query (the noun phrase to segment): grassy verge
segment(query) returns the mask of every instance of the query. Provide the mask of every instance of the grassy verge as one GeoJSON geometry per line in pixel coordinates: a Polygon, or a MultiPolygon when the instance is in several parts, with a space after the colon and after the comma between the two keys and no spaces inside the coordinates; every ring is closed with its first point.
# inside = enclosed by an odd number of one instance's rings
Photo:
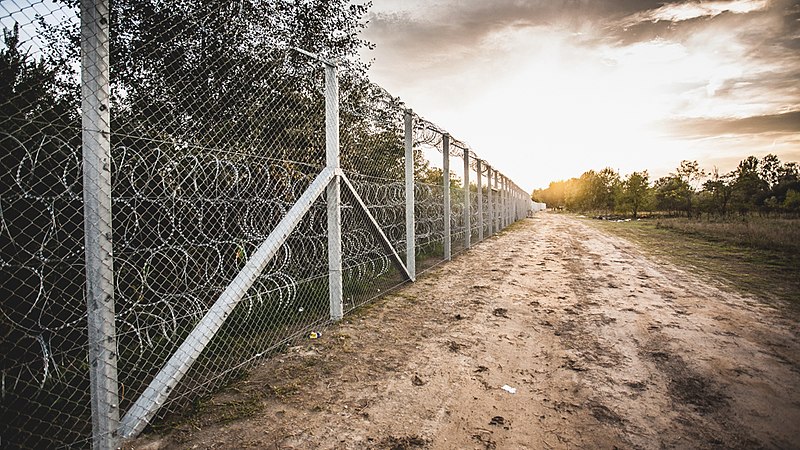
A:
{"type": "Polygon", "coordinates": [[[657,227],[671,229],[687,234],[695,235],[713,241],[726,242],[753,248],[776,251],[778,253],[800,253],[800,219],[751,217],[745,218],[735,218],[725,220],[713,219],[694,220],[679,218],[659,219],[656,223],[657,227]]]}
{"type": "Polygon", "coordinates": [[[775,231],[783,227],[790,233],[794,233],[800,222],[789,224],[781,222],[769,223],[764,218],[760,224],[735,223],[731,224],[709,222],[689,221],[685,219],[667,219],[618,222],[584,219],[590,225],[635,242],[648,252],[710,279],[718,281],[741,292],[770,301],[777,306],[786,306],[794,313],[800,312],[800,239],[794,242],[777,241],[768,236],[785,236],[775,231]]]}

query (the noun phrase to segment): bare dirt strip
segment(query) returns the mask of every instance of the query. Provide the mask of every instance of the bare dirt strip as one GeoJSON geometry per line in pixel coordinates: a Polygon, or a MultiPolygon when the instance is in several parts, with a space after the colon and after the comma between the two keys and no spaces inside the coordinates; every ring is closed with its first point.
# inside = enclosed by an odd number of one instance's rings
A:
{"type": "Polygon", "coordinates": [[[200,405],[195,416],[162,435],[150,435],[127,446],[135,448],[395,449],[700,448],[800,448],[800,347],[798,322],[787,310],[771,307],[759,299],[738,296],[668,263],[651,259],[629,242],[603,233],[575,218],[541,213],[484,242],[328,330],[321,339],[308,340],[259,366],[245,379],[200,405]]]}

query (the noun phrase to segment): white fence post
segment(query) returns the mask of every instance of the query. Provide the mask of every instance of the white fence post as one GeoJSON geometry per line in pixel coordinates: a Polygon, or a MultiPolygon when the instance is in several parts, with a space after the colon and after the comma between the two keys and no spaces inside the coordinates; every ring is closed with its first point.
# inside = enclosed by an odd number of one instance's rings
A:
{"type": "Polygon", "coordinates": [[[330,316],[331,321],[340,321],[343,316],[342,248],[341,225],[341,182],[339,173],[340,169],[339,126],[339,100],[338,69],[336,65],[325,62],[325,103],[326,115],[325,119],[326,133],[326,166],[338,173],[328,185],[326,193],[328,236],[329,292],[330,316]]]}
{"type": "Polygon", "coordinates": [[[450,181],[449,156],[450,137],[447,133],[442,136],[443,142],[443,169],[442,173],[443,179],[443,192],[444,226],[444,260],[451,260],[451,226],[450,181]]]}
{"type": "Polygon", "coordinates": [[[514,183],[509,179],[509,194],[510,202],[509,217],[510,223],[516,222],[516,192],[514,183]]]}
{"type": "Polygon", "coordinates": [[[477,178],[476,182],[477,188],[477,208],[478,226],[479,224],[478,233],[478,241],[483,241],[484,237],[484,226],[485,226],[483,206],[482,177],[482,160],[476,158],[476,168],[477,178]]]}
{"type": "Polygon", "coordinates": [[[509,206],[510,202],[509,199],[508,180],[506,176],[503,176],[502,179],[504,206],[503,213],[504,211],[503,222],[503,227],[506,228],[509,224],[509,206]]]}
{"type": "Polygon", "coordinates": [[[492,184],[492,176],[493,172],[491,166],[487,164],[487,197],[488,209],[487,213],[488,223],[488,232],[489,236],[493,235],[495,231],[495,228],[493,219],[495,198],[493,193],[492,184]]]}
{"type": "Polygon", "coordinates": [[[505,180],[506,185],[507,207],[507,223],[506,221],[507,226],[513,223],[513,189],[509,178],[506,177],[505,180]]]}
{"type": "Polygon", "coordinates": [[[516,222],[516,193],[514,184],[509,178],[509,197],[510,201],[509,208],[509,219],[510,223],[516,222]]]}
{"type": "Polygon", "coordinates": [[[501,193],[499,189],[499,175],[497,169],[494,172],[494,180],[493,184],[496,191],[495,194],[496,199],[495,206],[492,217],[495,232],[499,232],[501,228],[500,227],[499,217],[502,210],[502,198],[501,193]]]}
{"type": "Polygon", "coordinates": [[[415,228],[415,191],[413,141],[413,115],[411,109],[406,109],[404,113],[405,166],[406,228],[406,267],[410,276],[412,281],[415,281],[416,275],[416,250],[415,241],[416,237],[415,228]]]}
{"type": "Polygon", "coordinates": [[[498,230],[501,230],[505,228],[505,219],[504,221],[505,213],[505,194],[503,182],[503,175],[499,174],[498,178],[499,206],[498,222],[499,222],[498,230]]]}
{"type": "Polygon", "coordinates": [[[110,112],[109,61],[109,13],[107,0],[81,0],[81,33],[82,143],[86,286],[88,350],[92,419],[93,449],[111,449],[117,447],[117,430],[119,426],[119,407],[117,365],[118,356],[116,343],[112,231],[110,112]]]}
{"type": "Polygon", "coordinates": [[[464,200],[464,215],[465,237],[465,249],[469,249],[471,246],[471,214],[470,191],[470,181],[469,154],[469,150],[463,148],[463,156],[464,172],[463,176],[464,200]]]}

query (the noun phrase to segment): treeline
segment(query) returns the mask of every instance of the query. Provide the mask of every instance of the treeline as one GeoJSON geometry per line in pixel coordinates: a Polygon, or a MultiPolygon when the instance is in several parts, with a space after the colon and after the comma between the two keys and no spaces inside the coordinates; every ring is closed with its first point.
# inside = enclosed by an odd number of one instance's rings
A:
{"type": "Polygon", "coordinates": [[[643,211],[658,212],[689,217],[696,217],[705,214],[723,216],[734,214],[800,214],[800,166],[795,162],[782,163],[777,156],[770,154],[760,159],[750,156],[741,161],[735,169],[725,174],[720,174],[717,169],[707,173],[696,161],[682,161],[674,172],[651,182],[648,171],[634,172],[624,177],[611,168],[587,171],[578,178],[551,182],[548,188],[534,190],[531,197],[534,201],[546,203],[550,208],[580,212],[593,211],[609,214],[630,214],[635,218],[643,211]]]}

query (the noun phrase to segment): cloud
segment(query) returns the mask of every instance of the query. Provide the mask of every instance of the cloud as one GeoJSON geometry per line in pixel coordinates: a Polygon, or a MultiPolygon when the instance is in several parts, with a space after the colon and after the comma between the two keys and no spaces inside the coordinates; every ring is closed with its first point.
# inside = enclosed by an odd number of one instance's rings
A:
{"type": "MultiPolygon", "coordinates": [[[[624,26],[630,17],[608,25],[601,40],[618,54],[626,55],[638,48],[645,48],[653,58],[664,52],[655,52],[668,44],[686,53],[669,67],[664,67],[668,78],[664,80],[675,101],[671,116],[705,117],[751,116],[783,112],[800,107],[800,92],[796,81],[800,76],[800,58],[795,48],[800,46],[800,3],[784,0],[773,0],[762,8],[760,3],[753,2],[738,4],[740,8],[733,8],[734,2],[685,3],[693,8],[708,3],[717,7],[704,7],[710,14],[676,21],[643,21],[629,28],[624,26]],[[662,43],[658,47],[649,43],[662,43]]],[[[655,10],[636,13],[637,17],[654,17],[657,10],[663,12],[677,5],[666,5],[655,10]]]]}
{"type": "Polygon", "coordinates": [[[769,3],[767,0],[731,0],[727,1],[695,1],[666,4],[658,8],[637,13],[628,17],[623,23],[631,26],[643,22],[657,22],[662,21],[677,22],[704,17],[713,17],[728,12],[736,14],[743,14],[766,9],[769,3]]]}
{"type": "Polygon", "coordinates": [[[800,108],[800,2],[794,0],[683,1],[679,0],[493,0],[377,0],[364,38],[377,43],[377,49],[363,56],[377,58],[370,76],[421,113],[435,120],[459,138],[476,145],[476,153],[493,152],[493,162],[528,177],[550,179],[554,170],[573,171],[580,163],[636,169],[672,164],[681,159],[740,158],[750,153],[773,152],[791,160],[800,152],[799,112],[800,108]]]}
{"type": "Polygon", "coordinates": [[[715,137],[723,135],[757,135],[790,134],[800,133],[800,109],[789,112],[739,118],[701,118],[681,119],[669,121],[665,127],[671,136],[682,138],[702,138],[715,137]]]}
{"type": "Polygon", "coordinates": [[[421,8],[416,2],[389,1],[377,2],[382,8],[374,8],[368,17],[369,25],[364,35],[369,40],[380,44],[375,56],[392,64],[399,61],[425,67],[441,62],[456,61],[487,51],[486,42],[497,44],[491,37],[515,29],[543,27],[573,30],[577,32],[604,17],[621,17],[663,5],[662,0],[615,0],[611,1],[577,0],[558,1],[544,0],[496,0],[491,2],[477,1],[468,2],[450,0],[442,2],[430,3],[421,8]]]}

